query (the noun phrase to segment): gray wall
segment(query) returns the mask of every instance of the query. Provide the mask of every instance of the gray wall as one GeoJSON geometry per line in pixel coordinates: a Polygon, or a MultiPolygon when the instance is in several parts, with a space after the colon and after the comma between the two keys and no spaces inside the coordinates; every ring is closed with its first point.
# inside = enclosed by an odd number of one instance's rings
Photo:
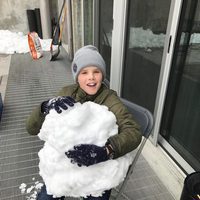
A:
{"type": "Polygon", "coordinates": [[[29,9],[39,8],[39,0],[2,0],[4,1],[0,1],[0,11],[1,15],[0,20],[0,29],[3,30],[18,31],[22,32],[26,34],[28,31],[28,23],[27,19],[26,10],[29,9]]]}

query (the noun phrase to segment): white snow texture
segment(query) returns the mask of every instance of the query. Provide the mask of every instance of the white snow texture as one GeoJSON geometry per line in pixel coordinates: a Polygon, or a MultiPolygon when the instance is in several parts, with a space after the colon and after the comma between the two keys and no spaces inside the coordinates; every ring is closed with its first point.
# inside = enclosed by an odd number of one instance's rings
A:
{"type": "MultiPolygon", "coordinates": [[[[30,51],[28,43],[28,36],[23,34],[22,32],[12,32],[8,30],[0,30],[0,53],[5,54],[23,53],[31,52],[30,51]]],[[[43,51],[48,51],[50,50],[50,46],[52,39],[40,39],[40,41],[42,48],[43,51]]]]}
{"type": "Polygon", "coordinates": [[[48,194],[51,194],[55,197],[65,196],[78,197],[85,197],[89,195],[96,196],[101,196],[104,191],[115,187],[124,180],[127,171],[132,159],[131,153],[117,159],[111,160],[93,165],[88,167],[84,166],[80,167],[75,164],[71,163],[70,159],[64,153],[75,146],[73,145],[84,144],[95,144],[99,146],[103,146],[107,140],[108,137],[118,133],[118,128],[115,115],[109,111],[107,107],[91,102],[87,102],[83,104],[77,103],[71,108],[59,114],[52,109],[47,116],[38,135],[40,139],[45,141],[44,147],[40,150],[39,155],[40,160],[39,165],[40,173],[46,185],[48,194]]]}

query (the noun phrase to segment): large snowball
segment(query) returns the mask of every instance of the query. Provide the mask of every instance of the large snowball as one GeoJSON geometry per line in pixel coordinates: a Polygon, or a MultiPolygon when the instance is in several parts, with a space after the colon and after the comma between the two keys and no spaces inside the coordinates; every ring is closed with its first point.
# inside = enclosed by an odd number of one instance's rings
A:
{"type": "Polygon", "coordinates": [[[108,110],[107,106],[102,106],[92,102],[87,102],[83,104],[76,103],[74,107],[70,108],[66,111],[64,111],[60,114],[53,110],[47,115],[39,134],[39,138],[45,141],[44,147],[40,150],[39,155],[40,160],[39,165],[40,173],[46,185],[48,194],[52,194],[56,197],[62,196],[83,197],[88,196],[86,195],[98,196],[102,195],[103,191],[116,187],[119,183],[123,181],[129,166],[132,160],[130,153],[124,156],[114,160],[110,160],[87,167],[85,166],[79,167],[75,164],[72,164],[65,154],[65,152],[74,147],[74,145],[81,144],[95,144],[99,146],[103,146],[107,140],[107,138],[118,133],[118,127],[116,123],[116,118],[114,114],[108,110]]]}

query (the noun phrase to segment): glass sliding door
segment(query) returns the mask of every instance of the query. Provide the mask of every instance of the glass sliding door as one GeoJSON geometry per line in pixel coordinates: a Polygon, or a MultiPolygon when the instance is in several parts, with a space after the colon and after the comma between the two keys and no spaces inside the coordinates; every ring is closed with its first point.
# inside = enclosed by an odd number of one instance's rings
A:
{"type": "Polygon", "coordinates": [[[145,0],[130,0],[129,3],[128,17],[127,34],[127,38],[125,50],[125,60],[123,73],[122,92],[122,97],[134,102],[147,108],[154,113],[154,109],[156,97],[159,78],[162,58],[164,47],[165,37],[167,26],[171,0],[153,0],[149,1],[145,0]]]}
{"type": "Polygon", "coordinates": [[[200,136],[199,132],[200,128],[200,55],[199,57],[200,49],[200,0],[184,0],[183,2],[178,31],[174,54],[173,57],[169,83],[161,126],[160,132],[163,137],[195,170],[200,170],[200,136]]]}
{"type": "Polygon", "coordinates": [[[99,24],[99,50],[103,57],[106,63],[106,77],[109,81],[110,79],[110,72],[111,54],[111,46],[112,38],[113,20],[113,0],[100,0],[99,3],[99,15],[100,19],[99,24]]]}

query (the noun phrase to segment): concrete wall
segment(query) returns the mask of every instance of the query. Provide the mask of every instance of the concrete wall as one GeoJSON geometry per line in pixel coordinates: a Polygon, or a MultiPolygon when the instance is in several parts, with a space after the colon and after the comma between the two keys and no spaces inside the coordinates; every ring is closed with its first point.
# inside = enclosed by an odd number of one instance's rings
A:
{"type": "Polygon", "coordinates": [[[26,12],[27,9],[30,9],[39,8],[39,1],[37,0],[5,0],[1,1],[0,2],[0,15],[1,13],[0,22],[0,29],[3,30],[18,31],[22,32],[26,34],[28,31],[28,22],[26,12]]]}

